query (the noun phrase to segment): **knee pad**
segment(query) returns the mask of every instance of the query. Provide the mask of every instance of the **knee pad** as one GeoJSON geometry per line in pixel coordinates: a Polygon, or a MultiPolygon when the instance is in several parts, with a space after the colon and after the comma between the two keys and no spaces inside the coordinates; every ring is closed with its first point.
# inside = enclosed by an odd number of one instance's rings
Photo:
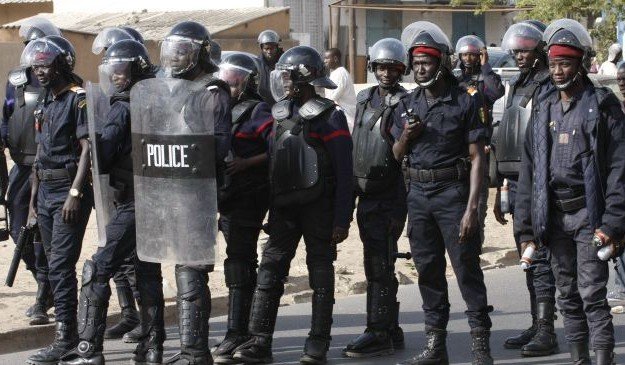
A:
{"type": "Polygon", "coordinates": [[[95,281],[97,277],[97,267],[94,261],[90,260],[86,260],[83,267],[82,274],[82,286],[86,286],[93,281],[95,281]]]}
{"type": "Polygon", "coordinates": [[[236,288],[247,287],[253,284],[256,273],[250,266],[247,262],[241,261],[231,260],[227,259],[224,264],[224,270],[226,286],[229,288],[236,288]]]}
{"type": "Polygon", "coordinates": [[[389,260],[384,257],[380,256],[375,256],[366,256],[364,262],[365,274],[368,281],[382,281],[390,276],[389,260]]]}
{"type": "Polygon", "coordinates": [[[182,266],[177,266],[175,269],[175,274],[176,278],[178,298],[187,301],[193,301],[207,294],[208,273],[190,267],[182,266]]]}
{"type": "Polygon", "coordinates": [[[331,264],[323,265],[309,266],[309,283],[310,287],[314,290],[325,289],[333,291],[335,282],[334,269],[333,265],[331,264]]]}
{"type": "Polygon", "coordinates": [[[283,277],[278,274],[277,271],[267,266],[261,266],[259,270],[257,280],[257,284],[258,288],[266,290],[271,289],[278,288],[278,289],[283,287],[284,283],[283,277]]]}

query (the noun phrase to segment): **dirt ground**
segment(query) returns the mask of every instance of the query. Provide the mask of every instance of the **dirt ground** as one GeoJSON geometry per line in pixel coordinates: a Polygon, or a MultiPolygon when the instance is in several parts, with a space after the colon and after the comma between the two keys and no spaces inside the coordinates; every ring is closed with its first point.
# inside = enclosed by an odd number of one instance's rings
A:
{"type": "MultiPolygon", "coordinates": [[[[36,284],[30,273],[26,271],[22,262],[13,287],[0,286],[0,334],[28,326],[28,320],[24,315],[24,310],[33,303],[36,290],[36,284]]],[[[362,248],[356,223],[352,222],[348,239],[339,245],[338,259],[335,264],[337,277],[336,286],[337,296],[343,296],[364,293],[366,288],[362,255],[362,248]]],[[[514,247],[511,231],[511,223],[505,226],[498,224],[490,213],[487,218],[486,240],[482,257],[482,264],[485,269],[517,264],[518,260],[514,247]]],[[[311,294],[308,284],[304,245],[302,241],[291,267],[290,274],[282,302],[284,304],[308,301],[311,294]]],[[[226,296],[227,292],[224,282],[222,262],[225,257],[225,243],[220,235],[216,271],[210,275],[210,286],[213,297],[226,296]]],[[[92,256],[97,248],[97,231],[94,211],[89,221],[77,270],[79,275],[84,261],[92,256]]],[[[0,279],[3,284],[13,253],[14,245],[12,241],[0,242],[0,279]]],[[[412,261],[399,260],[396,266],[401,285],[415,282],[417,277],[412,261]]],[[[163,269],[165,297],[167,301],[174,301],[175,291],[175,283],[173,265],[164,265],[163,269]]],[[[408,239],[403,235],[399,242],[399,252],[409,251],[408,239]]],[[[119,309],[114,289],[109,311],[118,313],[119,309]]],[[[263,234],[259,242],[259,253],[268,237],[263,234]]],[[[490,202],[494,201],[494,189],[491,189],[490,202]]],[[[448,275],[454,275],[449,266],[448,275]]]]}

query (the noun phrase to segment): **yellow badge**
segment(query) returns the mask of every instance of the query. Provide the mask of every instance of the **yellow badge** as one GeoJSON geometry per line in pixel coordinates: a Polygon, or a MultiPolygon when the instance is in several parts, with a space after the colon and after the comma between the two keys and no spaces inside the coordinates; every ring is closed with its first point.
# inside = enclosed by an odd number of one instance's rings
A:
{"type": "Polygon", "coordinates": [[[472,96],[473,96],[479,91],[473,86],[471,86],[467,88],[467,93],[472,96]]]}
{"type": "Polygon", "coordinates": [[[81,109],[85,107],[87,102],[86,103],[86,99],[83,99],[79,101],[77,106],[80,110],[81,109]]]}

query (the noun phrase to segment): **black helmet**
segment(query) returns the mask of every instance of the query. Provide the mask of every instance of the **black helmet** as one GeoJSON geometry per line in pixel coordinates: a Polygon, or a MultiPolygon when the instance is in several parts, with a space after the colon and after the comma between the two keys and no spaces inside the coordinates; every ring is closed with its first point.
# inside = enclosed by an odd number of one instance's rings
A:
{"type": "Polygon", "coordinates": [[[369,53],[367,57],[367,67],[370,72],[373,72],[376,64],[389,64],[402,65],[405,71],[407,64],[407,54],[402,44],[399,40],[392,38],[385,38],[378,41],[369,49],[369,53]]]}
{"type": "Polygon", "coordinates": [[[577,48],[585,53],[582,58],[582,63],[586,71],[590,70],[591,60],[595,55],[593,48],[592,38],[587,30],[578,22],[574,20],[564,18],[552,22],[546,29],[543,35],[543,39],[546,43],[548,49],[552,46],[559,45],[577,48]]]}
{"type": "Polygon", "coordinates": [[[110,27],[104,29],[97,35],[92,44],[92,52],[95,54],[99,54],[103,51],[105,51],[112,45],[122,40],[131,40],[135,38],[122,28],[114,27],[110,27]]]}
{"type": "Polygon", "coordinates": [[[546,24],[538,20],[525,20],[521,22],[524,23],[526,23],[534,26],[542,32],[543,32],[546,30],[547,26],[546,24]]]}
{"type": "Polygon", "coordinates": [[[217,70],[217,66],[211,61],[210,56],[211,39],[208,30],[202,25],[196,22],[190,21],[184,21],[175,25],[170,31],[161,45],[161,63],[163,68],[169,73],[175,77],[179,77],[199,66],[207,73],[212,73],[217,70]],[[191,54],[191,59],[188,64],[184,65],[173,63],[171,59],[182,53],[191,54]]]}
{"type": "Polygon", "coordinates": [[[147,50],[142,44],[134,40],[121,40],[108,48],[106,53],[99,68],[100,82],[102,89],[109,95],[129,89],[136,82],[146,78],[151,77],[154,73],[154,68],[150,62],[147,50]]]}
{"type": "Polygon", "coordinates": [[[259,75],[257,66],[255,60],[251,57],[255,57],[242,52],[228,52],[222,59],[222,61],[219,66],[219,71],[218,78],[219,78],[238,90],[242,94],[246,92],[252,95],[256,95],[258,92],[258,79],[259,75]]]}
{"type": "MultiPolygon", "coordinates": [[[[418,21],[406,27],[402,33],[401,38],[403,44],[408,53],[407,54],[409,66],[412,64],[412,54],[414,49],[418,47],[426,47],[435,49],[440,52],[441,57],[438,71],[432,79],[425,83],[418,85],[425,88],[429,87],[443,75],[443,69],[451,70],[451,56],[453,53],[453,48],[446,34],[436,25],[427,21],[418,21]]],[[[406,72],[409,73],[410,69],[409,67],[406,72]]]]}
{"type": "Polygon", "coordinates": [[[49,66],[56,60],[60,61],[60,66],[70,73],[74,69],[76,56],[73,45],[63,37],[51,35],[39,38],[29,43],[22,52],[20,64],[26,67],[41,65],[45,66],[49,66]]]}
{"type": "Polygon", "coordinates": [[[102,60],[102,64],[118,61],[129,62],[136,64],[138,72],[142,74],[149,73],[154,70],[150,61],[148,52],[144,45],[137,41],[133,40],[121,40],[108,48],[106,53],[102,60]]]}
{"type": "Polygon", "coordinates": [[[140,33],[135,29],[131,27],[127,26],[121,26],[120,28],[124,30],[134,38],[134,40],[142,44],[144,44],[145,43],[144,39],[140,33]]]}
{"type": "Polygon", "coordinates": [[[31,41],[39,38],[51,35],[61,36],[61,33],[58,27],[48,20],[44,18],[38,17],[25,20],[20,26],[19,35],[24,39],[24,43],[27,44],[31,41]]]}
{"type": "Polygon", "coordinates": [[[211,42],[210,53],[210,57],[211,59],[214,64],[218,64],[221,62],[222,56],[222,51],[221,47],[218,42],[212,41],[211,42]]]}
{"type": "Polygon", "coordinates": [[[261,46],[266,43],[273,43],[278,44],[281,40],[280,36],[279,35],[276,31],[268,29],[261,32],[258,37],[257,41],[259,46],[261,46]]]}
{"type": "Polygon", "coordinates": [[[320,54],[313,48],[306,46],[296,46],[286,51],[279,59],[276,65],[276,70],[284,70],[291,71],[292,81],[297,84],[310,84],[317,87],[321,87],[330,89],[334,89],[337,87],[335,83],[329,79],[326,67],[320,54]]]}

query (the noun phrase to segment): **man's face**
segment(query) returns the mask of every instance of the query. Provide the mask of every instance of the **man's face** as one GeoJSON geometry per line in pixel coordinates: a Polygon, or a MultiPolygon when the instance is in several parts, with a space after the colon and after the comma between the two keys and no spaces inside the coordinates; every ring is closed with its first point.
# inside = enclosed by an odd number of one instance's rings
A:
{"type": "Polygon", "coordinates": [[[46,88],[52,85],[53,81],[55,80],[56,76],[55,70],[53,65],[48,65],[46,66],[42,65],[37,66],[33,66],[33,71],[39,82],[41,86],[46,87],[46,88]]]}
{"type": "Polygon", "coordinates": [[[436,57],[424,54],[419,54],[412,57],[412,62],[411,66],[414,73],[415,81],[418,83],[425,83],[433,79],[437,72],[439,67],[440,60],[436,57]]]}
{"type": "Polygon", "coordinates": [[[476,66],[479,62],[480,60],[480,56],[479,54],[469,53],[465,53],[461,54],[461,61],[465,67],[466,68],[472,68],[476,66]]]}
{"type": "Polygon", "coordinates": [[[262,54],[265,59],[270,62],[274,62],[276,60],[278,52],[278,44],[274,43],[265,43],[260,46],[262,47],[261,48],[262,54]]]}
{"type": "Polygon", "coordinates": [[[538,57],[536,50],[515,50],[514,55],[517,66],[522,70],[520,71],[525,71],[529,70],[533,66],[536,61],[538,57]]]}
{"type": "Polygon", "coordinates": [[[397,84],[400,79],[403,72],[403,67],[399,65],[391,64],[377,64],[374,70],[374,74],[379,84],[383,88],[388,88],[392,87],[397,84]]]}
{"type": "Polygon", "coordinates": [[[565,84],[574,78],[580,70],[580,59],[573,58],[567,57],[555,57],[549,59],[549,69],[550,75],[552,79],[556,85],[561,85],[565,84]]]}
{"type": "Polygon", "coordinates": [[[622,67],[618,69],[617,74],[617,83],[620,91],[623,96],[625,97],[625,67],[622,67]]]}
{"type": "Polygon", "coordinates": [[[324,55],[324,63],[327,68],[334,70],[338,64],[338,57],[331,52],[325,52],[324,55]]]}

